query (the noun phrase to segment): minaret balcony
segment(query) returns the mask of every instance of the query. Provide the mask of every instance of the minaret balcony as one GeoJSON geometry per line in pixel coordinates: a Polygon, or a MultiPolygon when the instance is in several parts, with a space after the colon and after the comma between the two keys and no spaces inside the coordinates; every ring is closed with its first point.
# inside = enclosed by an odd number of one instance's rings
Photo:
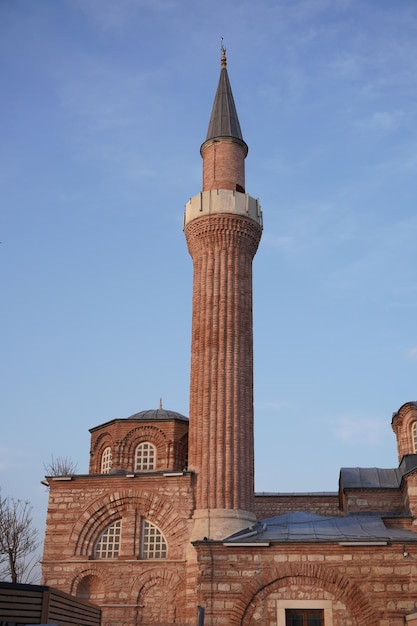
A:
{"type": "Polygon", "coordinates": [[[216,214],[231,214],[243,216],[253,220],[262,227],[262,211],[258,200],[246,194],[237,191],[224,189],[211,190],[203,191],[190,199],[185,208],[184,219],[184,228],[192,221],[198,218],[216,214]]]}

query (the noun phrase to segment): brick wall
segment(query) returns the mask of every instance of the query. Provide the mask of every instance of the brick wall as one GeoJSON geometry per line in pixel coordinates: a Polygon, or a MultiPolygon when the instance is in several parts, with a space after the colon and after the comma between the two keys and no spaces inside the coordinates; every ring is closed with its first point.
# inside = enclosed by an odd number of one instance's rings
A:
{"type": "Polygon", "coordinates": [[[215,140],[203,144],[203,191],[214,189],[224,189],[237,190],[244,193],[245,189],[245,178],[244,161],[247,151],[247,147],[241,142],[232,138],[221,138],[221,140],[215,140]]]}
{"type": "Polygon", "coordinates": [[[172,420],[162,421],[158,420],[145,422],[139,420],[122,419],[113,421],[91,430],[90,463],[89,472],[93,474],[100,474],[102,453],[106,447],[110,447],[112,451],[112,468],[133,471],[135,449],[138,444],[145,441],[152,443],[156,448],[156,470],[183,470],[186,464],[186,458],[188,442],[188,421],[172,420]]]}
{"type": "Polygon", "coordinates": [[[400,408],[398,412],[394,414],[392,421],[392,428],[396,436],[397,441],[398,459],[400,463],[404,455],[415,453],[414,444],[412,434],[412,426],[417,420],[417,407],[415,403],[406,403],[400,408]]]}
{"type": "Polygon", "coordinates": [[[335,516],[342,515],[339,505],[339,499],[338,494],[286,494],[255,494],[255,512],[258,519],[273,517],[284,514],[293,512],[302,511],[320,515],[335,516]]]}

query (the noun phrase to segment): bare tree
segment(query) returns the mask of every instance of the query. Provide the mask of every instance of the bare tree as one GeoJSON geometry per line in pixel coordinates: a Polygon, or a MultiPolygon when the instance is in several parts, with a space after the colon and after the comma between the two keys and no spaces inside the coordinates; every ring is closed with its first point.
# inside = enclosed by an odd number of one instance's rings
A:
{"type": "Polygon", "coordinates": [[[11,498],[4,498],[0,496],[0,578],[16,582],[31,582],[31,575],[37,563],[37,559],[33,555],[39,544],[38,530],[34,527],[31,513],[32,509],[29,503],[11,498]]]}
{"type": "Polygon", "coordinates": [[[51,459],[48,463],[44,463],[44,470],[47,476],[63,476],[72,474],[76,474],[78,469],[78,464],[68,457],[57,457],[55,458],[52,453],[51,459]]]}

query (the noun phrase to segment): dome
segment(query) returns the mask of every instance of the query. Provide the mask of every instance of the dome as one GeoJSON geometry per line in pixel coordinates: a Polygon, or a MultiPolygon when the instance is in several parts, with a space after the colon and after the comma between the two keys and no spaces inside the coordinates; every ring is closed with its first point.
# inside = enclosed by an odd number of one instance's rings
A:
{"type": "Polygon", "coordinates": [[[180,413],[174,411],[168,410],[161,408],[156,409],[145,410],[132,415],[126,419],[133,420],[150,421],[154,421],[179,420],[188,422],[188,418],[180,413]]]}

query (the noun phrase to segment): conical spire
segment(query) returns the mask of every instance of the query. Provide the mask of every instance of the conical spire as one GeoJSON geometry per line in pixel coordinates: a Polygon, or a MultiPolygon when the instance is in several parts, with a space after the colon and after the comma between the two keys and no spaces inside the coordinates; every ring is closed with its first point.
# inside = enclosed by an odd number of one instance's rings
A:
{"type": "Polygon", "coordinates": [[[217,138],[228,137],[234,138],[240,140],[246,145],[243,139],[227,71],[226,50],[222,44],[221,49],[221,72],[210,119],[206,140],[207,141],[217,138]]]}

